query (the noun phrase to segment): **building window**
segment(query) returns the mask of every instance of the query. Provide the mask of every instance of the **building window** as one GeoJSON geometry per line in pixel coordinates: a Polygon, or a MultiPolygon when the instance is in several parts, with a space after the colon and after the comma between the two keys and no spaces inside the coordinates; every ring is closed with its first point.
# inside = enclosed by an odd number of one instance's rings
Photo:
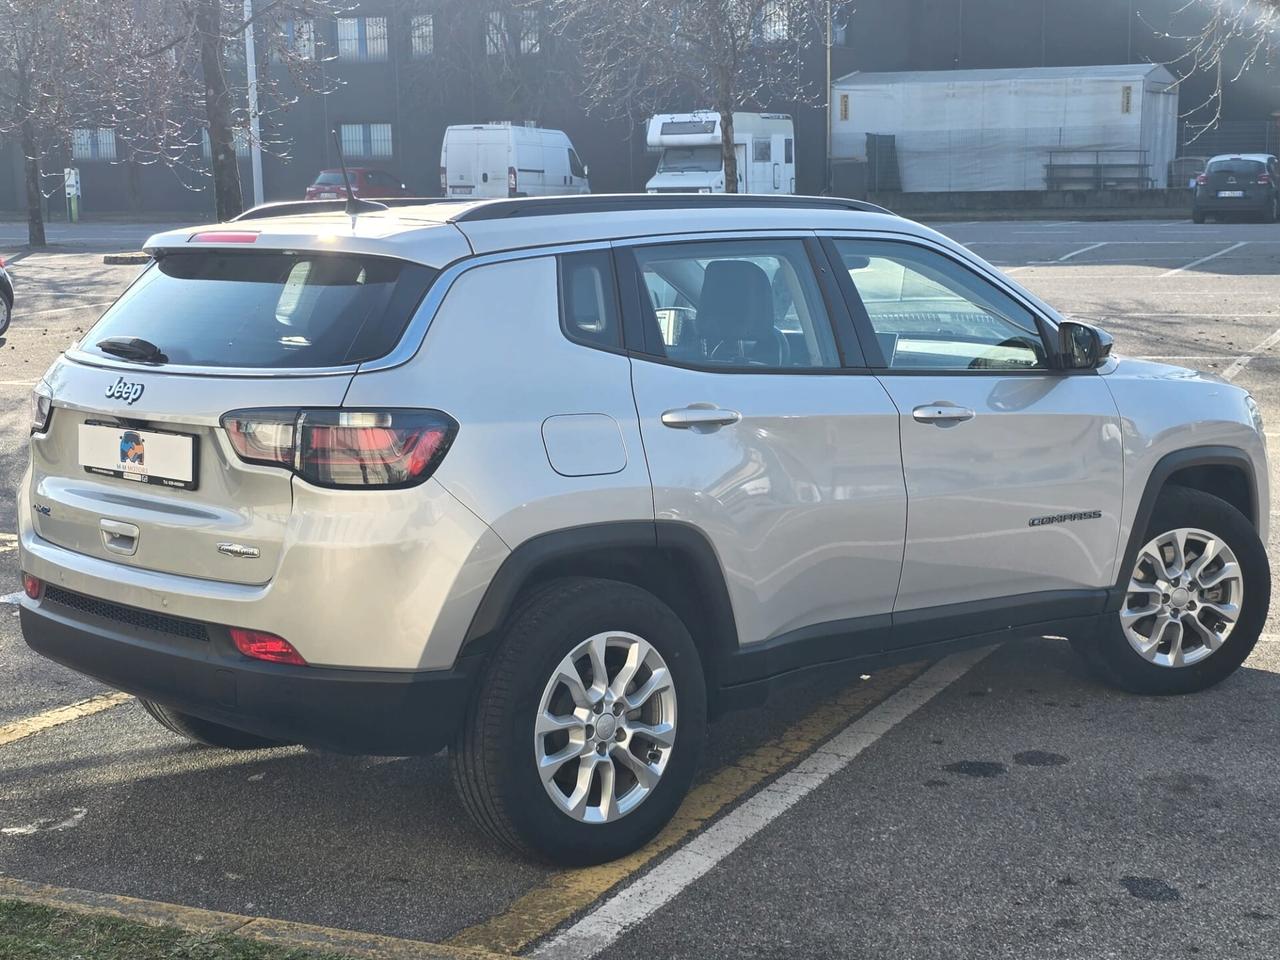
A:
{"type": "Polygon", "coordinates": [[[1130,114],[1132,110],[1133,87],[1130,85],[1124,85],[1122,89],[1121,105],[1123,114],[1130,114]]]}
{"type": "Polygon", "coordinates": [[[85,161],[113,161],[117,159],[115,134],[112,128],[97,128],[95,129],[73,129],[71,141],[73,159],[85,161]]]}
{"type": "Polygon", "coordinates": [[[841,94],[839,102],[839,119],[842,121],[849,121],[849,94],[841,94]]]}
{"type": "Polygon", "coordinates": [[[431,57],[434,52],[434,22],[432,14],[412,16],[410,25],[411,51],[414,59],[423,59],[431,57]]]}
{"type": "Polygon", "coordinates": [[[523,55],[534,54],[540,52],[540,40],[537,13],[531,10],[518,10],[507,13],[496,11],[489,12],[485,21],[485,42],[487,55],[501,55],[510,52],[513,48],[523,55]]]}
{"type": "Polygon", "coordinates": [[[337,25],[338,59],[348,61],[387,61],[387,22],[385,17],[357,17],[355,18],[338,18],[337,25]]]}
{"type": "MultiPolygon", "coordinates": [[[[248,130],[238,127],[232,130],[234,148],[237,158],[242,159],[249,157],[250,153],[250,143],[248,130]]],[[[211,162],[212,158],[211,140],[207,129],[203,129],[202,134],[202,153],[206,162],[211,162]]]]}
{"type": "Polygon", "coordinates": [[[343,124],[340,129],[340,134],[344,156],[348,158],[389,158],[393,156],[392,128],[390,124],[381,123],[343,124]]]}
{"type": "Polygon", "coordinates": [[[288,18],[283,24],[284,47],[299,59],[312,60],[315,56],[315,26],[314,21],[307,19],[300,19],[288,18]]]}
{"type": "Polygon", "coordinates": [[[790,36],[790,28],[786,4],[778,0],[768,0],[761,8],[759,26],[757,34],[759,41],[765,43],[773,43],[787,40],[790,36]]]}

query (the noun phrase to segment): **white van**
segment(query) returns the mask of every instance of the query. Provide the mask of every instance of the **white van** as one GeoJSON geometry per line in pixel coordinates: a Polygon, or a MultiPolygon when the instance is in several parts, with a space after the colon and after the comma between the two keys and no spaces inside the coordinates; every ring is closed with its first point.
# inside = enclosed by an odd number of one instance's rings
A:
{"type": "Polygon", "coordinates": [[[442,194],[447,197],[480,198],[585,194],[590,192],[587,167],[582,163],[568,136],[563,131],[505,122],[473,125],[456,125],[447,127],[441,151],[440,172],[442,194]]]}
{"type": "MultiPolygon", "coordinates": [[[[701,193],[725,193],[724,168],[721,150],[721,124],[719,114],[711,110],[690,113],[657,115],[649,120],[647,138],[648,148],[662,151],[656,173],[645,186],[648,193],[686,192],[701,193]]],[[[795,194],[795,150],[794,127],[791,117],[784,114],[735,112],[733,116],[735,149],[737,160],[739,193],[768,194],[795,194]]]]}

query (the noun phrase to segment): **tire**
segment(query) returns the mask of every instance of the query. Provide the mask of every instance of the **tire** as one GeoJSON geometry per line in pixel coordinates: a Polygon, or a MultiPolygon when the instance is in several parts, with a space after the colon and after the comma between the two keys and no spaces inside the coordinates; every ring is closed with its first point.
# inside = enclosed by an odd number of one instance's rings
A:
{"type": "Polygon", "coordinates": [[[636,850],[655,836],[676,812],[699,767],[706,726],[706,691],[700,656],[685,626],[672,610],[648,592],[631,585],[607,580],[575,578],[552,581],[523,598],[506,623],[501,644],[488,661],[450,753],[453,782],[468,813],[487,834],[529,856],[565,866],[583,866],[615,859],[636,850]],[[603,638],[606,679],[616,678],[619,659],[636,650],[647,658],[621,692],[635,696],[655,675],[650,665],[666,665],[670,691],[660,685],[634,710],[612,716],[610,693],[602,697],[599,712],[589,702],[601,695],[587,688],[587,676],[594,678],[589,653],[570,661],[569,656],[603,638]],[[574,732],[535,733],[535,721],[543,712],[575,723],[574,732]],[[642,721],[655,731],[670,721],[674,736],[665,748],[645,738],[634,726],[642,721]],[[544,786],[538,759],[563,751],[571,758],[554,765],[557,774],[544,786]],[[613,817],[604,815],[603,791],[606,765],[617,788],[613,817]],[[567,810],[583,777],[588,786],[580,814],[567,810]],[[567,663],[577,676],[580,698],[571,698],[569,685],[553,678],[564,677],[567,663]],[[661,765],[656,782],[642,792],[637,763],[650,773],[661,765]],[[648,750],[642,760],[630,751],[648,750]]]}
{"type": "MultiPolygon", "coordinates": [[[[1236,670],[1251,653],[1263,628],[1269,607],[1271,578],[1267,555],[1254,527],[1236,508],[1220,498],[1200,491],[1173,486],[1160,493],[1133,569],[1124,572],[1122,584],[1139,584],[1139,592],[1126,594],[1120,611],[1106,614],[1094,636],[1072,642],[1089,666],[1108,683],[1128,691],[1146,695],[1171,695],[1198,692],[1219,683],[1236,670]],[[1229,550],[1208,562],[1202,578],[1212,581],[1223,568],[1224,558],[1233,554],[1238,574],[1225,579],[1206,593],[1193,581],[1190,591],[1163,592],[1152,581],[1157,575],[1153,559],[1143,560],[1147,545],[1185,530],[1186,558],[1181,565],[1186,572],[1194,571],[1196,560],[1209,552],[1209,538],[1229,550]],[[1212,649],[1205,639],[1226,624],[1213,610],[1238,608],[1230,631],[1212,649]],[[1168,639],[1151,645],[1162,610],[1171,614],[1180,626],[1170,625],[1168,639]],[[1127,613],[1136,641],[1124,627],[1127,613]],[[1149,655],[1138,652],[1141,645],[1149,655]]],[[[1160,549],[1176,550],[1172,542],[1160,549]]]]}
{"type": "Polygon", "coordinates": [[[1205,213],[1199,210],[1194,210],[1193,208],[1192,219],[1193,223],[1198,224],[1204,224],[1206,221],[1205,213]]]}
{"type": "Polygon", "coordinates": [[[0,296],[0,337],[5,336],[10,325],[12,313],[12,304],[7,300],[0,296]]]}
{"type": "Polygon", "coordinates": [[[191,741],[205,746],[236,750],[247,750],[279,747],[285,744],[205,720],[144,699],[139,698],[139,703],[148,714],[168,730],[191,741]]]}
{"type": "Polygon", "coordinates": [[[1280,218],[1280,200],[1273,196],[1262,217],[1264,223],[1276,223],[1280,218]]]}

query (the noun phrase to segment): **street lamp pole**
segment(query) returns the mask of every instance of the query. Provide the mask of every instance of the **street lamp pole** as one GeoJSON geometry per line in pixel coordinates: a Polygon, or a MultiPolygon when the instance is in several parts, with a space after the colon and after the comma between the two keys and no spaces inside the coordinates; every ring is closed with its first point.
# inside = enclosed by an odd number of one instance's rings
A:
{"type": "Polygon", "coordinates": [[[832,0],[827,0],[826,7],[826,136],[826,156],[823,194],[830,193],[832,176],[832,137],[833,133],[832,112],[832,61],[833,19],[832,0]]]}
{"type": "Polygon", "coordinates": [[[260,128],[258,84],[254,34],[252,0],[244,0],[245,36],[245,53],[247,73],[247,93],[250,122],[250,147],[254,205],[260,205],[264,202],[260,128]]]}

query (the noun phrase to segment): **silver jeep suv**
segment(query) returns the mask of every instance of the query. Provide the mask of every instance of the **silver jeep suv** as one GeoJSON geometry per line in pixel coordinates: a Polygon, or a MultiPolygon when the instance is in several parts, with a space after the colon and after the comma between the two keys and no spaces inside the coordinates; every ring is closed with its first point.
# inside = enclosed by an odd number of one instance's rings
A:
{"type": "Polygon", "coordinates": [[[842,668],[859,672],[1016,636],[1065,635],[1105,680],[1144,695],[1197,691],[1228,677],[1252,651],[1269,608],[1267,468],[1258,408],[1244,390],[1188,370],[1111,356],[1106,334],[1068,319],[947,237],[863,203],[831,199],[652,195],[404,205],[348,217],[340,204],[273,205],[226,224],[162,233],[147,243],[155,262],[46,375],[34,394],[30,463],[19,506],[24,636],[39,653],[136,695],[160,724],[194,741],[231,749],[299,743],[340,751],[400,755],[450,749],[458,793],[480,827],[523,851],[563,863],[601,862],[640,847],[672,816],[695,775],[708,716],[761,701],[785,681],[842,668]]]}

